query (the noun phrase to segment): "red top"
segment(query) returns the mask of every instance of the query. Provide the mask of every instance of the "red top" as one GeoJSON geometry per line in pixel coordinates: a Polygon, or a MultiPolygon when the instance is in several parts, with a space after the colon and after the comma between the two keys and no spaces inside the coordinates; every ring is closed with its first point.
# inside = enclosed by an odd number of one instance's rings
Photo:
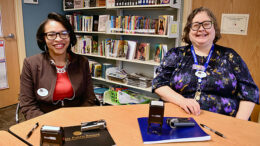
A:
{"type": "MultiPolygon", "coordinates": [[[[73,90],[72,85],[69,79],[67,72],[63,72],[65,73],[57,73],[57,77],[56,84],[54,92],[53,99],[55,101],[59,100],[63,100],[65,98],[72,98],[73,94],[73,90]]],[[[63,66],[57,66],[57,68],[63,68],[63,66]]]]}

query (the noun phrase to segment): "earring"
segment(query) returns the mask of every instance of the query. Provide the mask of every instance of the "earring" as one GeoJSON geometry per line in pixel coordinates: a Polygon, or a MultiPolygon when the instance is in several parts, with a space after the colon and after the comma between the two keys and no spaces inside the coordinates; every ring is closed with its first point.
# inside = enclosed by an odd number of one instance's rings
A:
{"type": "Polygon", "coordinates": [[[47,45],[45,45],[44,48],[45,48],[45,52],[48,52],[47,45]]]}
{"type": "Polygon", "coordinates": [[[70,51],[74,52],[73,51],[73,49],[74,49],[72,44],[70,44],[70,51]]]}

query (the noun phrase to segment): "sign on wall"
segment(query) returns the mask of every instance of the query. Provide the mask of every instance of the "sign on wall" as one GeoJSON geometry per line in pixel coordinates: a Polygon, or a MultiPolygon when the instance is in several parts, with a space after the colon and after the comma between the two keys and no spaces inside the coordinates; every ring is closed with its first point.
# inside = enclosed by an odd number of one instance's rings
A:
{"type": "Polygon", "coordinates": [[[33,4],[38,4],[38,0],[24,0],[24,3],[33,4]]]}
{"type": "Polygon", "coordinates": [[[249,14],[222,14],[221,27],[221,33],[226,34],[232,34],[243,35],[247,35],[248,24],[249,18],[249,14]]]}
{"type": "Polygon", "coordinates": [[[7,77],[6,62],[5,51],[4,40],[0,40],[0,89],[4,89],[9,88],[7,77]]]}

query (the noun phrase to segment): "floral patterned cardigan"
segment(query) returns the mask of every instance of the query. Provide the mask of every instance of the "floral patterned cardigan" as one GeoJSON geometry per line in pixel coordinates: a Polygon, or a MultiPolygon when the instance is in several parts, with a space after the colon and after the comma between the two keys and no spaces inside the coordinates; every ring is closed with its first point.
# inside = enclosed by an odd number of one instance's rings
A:
{"type": "MultiPolygon", "coordinates": [[[[213,112],[231,116],[235,116],[238,110],[239,106],[239,102],[242,100],[249,101],[259,104],[259,90],[252,78],[246,64],[243,60],[233,49],[220,46],[215,44],[215,48],[206,71],[207,76],[204,78],[202,78],[201,91],[201,96],[198,102],[203,110],[207,110],[213,112]]],[[[173,48],[168,51],[161,62],[159,67],[156,70],[156,76],[153,80],[152,91],[153,93],[156,88],[163,86],[169,86],[175,91],[182,95],[186,98],[194,98],[197,87],[198,78],[195,75],[196,70],[191,68],[194,63],[191,51],[190,46],[182,46],[184,47],[173,48]]],[[[206,62],[207,56],[200,56],[196,55],[200,66],[206,62]]]]}

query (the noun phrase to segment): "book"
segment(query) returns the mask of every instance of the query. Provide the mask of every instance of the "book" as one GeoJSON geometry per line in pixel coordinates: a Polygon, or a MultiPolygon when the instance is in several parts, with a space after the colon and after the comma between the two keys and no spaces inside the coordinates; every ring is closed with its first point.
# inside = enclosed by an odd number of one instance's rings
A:
{"type": "Polygon", "coordinates": [[[97,0],[97,5],[96,3],[97,7],[101,7],[106,6],[106,0],[97,0]]]}
{"type": "Polygon", "coordinates": [[[100,32],[105,32],[106,30],[107,21],[108,21],[110,16],[108,15],[99,15],[98,30],[100,32]]]}
{"type": "Polygon", "coordinates": [[[64,131],[64,135],[65,139],[64,146],[86,146],[84,145],[93,146],[111,146],[115,145],[115,143],[107,129],[108,128],[102,129],[93,130],[85,132],[81,132],[81,126],[79,125],[77,126],[63,127],[64,131]]]}
{"type": "Polygon", "coordinates": [[[137,42],[135,41],[130,41],[126,42],[128,43],[128,49],[127,47],[128,51],[127,49],[126,59],[131,60],[133,60],[135,56],[136,49],[137,45],[137,42]]]}
{"type": "Polygon", "coordinates": [[[73,9],[74,7],[74,0],[65,0],[64,3],[65,9],[73,9]]]}
{"type": "Polygon", "coordinates": [[[168,49],[167,44],[161,44],[162,48],[162,53],[161,60],[162,60],[168,51],[168,49]]]}
{"type": "Polygon", "coordinates": [[[94,36],[93,34],[92,39],[92,52],[90,53],[97,54],[98,54],[98,36],[94,36]]]}
{"type": "Polygon", "coordinates": [[[88,8],[89,6],[90,0],[84,0],[84,8],[88,8]]]}
{"type": "Polygon", "coordinates": [[[83,1],[83,0],[74,0],[74,8],[83,8],[83,4],[84,6],[83,1]]]}
{"type": "Polygon", "coordinates": [[[138,49],[136,49],[136,53],[135,58],[136,59],[140,60],[145,61],[149,60],[149,53],[150,47],[150,43],[140,43],[138,47],[138,49]]]}
{"type": "Polygon", "coordinates": [[[92,7],[96,7],[96,0],[90,0],[89,2],[89,6],[92,7]]]}
{"type": "Polygon", "coordinates": [[[209,135],[205,132],[202,129],[196,122],[193,118],[190,118],[188,119],[195,123],[195,126],[189,127],[180,127],[172,128],[166,123],[166,119],[169,118],[174,118],[172,117],[164,117],[161,132],[160,134],[156,133],[148,132],[149,131],[148,126],[148,117],[140,117],[142,118],[138,118],[139,127],[140,129],[144,145],[145,144],[160,143],[179,142],[199,141],[206,141],[211,139],[211,136],[209,135]]]}
{"type": "Polygon", "coordinates": [[[100,63],[96,63],[92,65],[92,76],[95,77],[101,77],[102,73],[102,65],[100,63]]]}
{"type": "Polygon", "coordinates": [[[106,3],[107,8],[108,7],[112,7],[115,6],[115,0],[107,0],[106,3]]]}
{"type": "Polygon", "coordinates": [[[161,3],[162,4],[169,4],[170,0],[162,0],[161,3]]]}
{"type": "Polygon", "coordinates": [[[96,64],[97,62],[93,60],[89,59],[89,67],[91,75],[93,74],[92,72],[93,68],[92,70],[93,64],[96,64]]]}
{"type": "Polygon", "coordinates": [[[113,67],[113,65],[108,63],[103,63],[102,66],[102,72],[101,77],[105,79],[106,79],[106,71],[108,68],[113,67]]]}
{"type": "Polygon", "coordinates": [[[83,42],[83,54],[90,53],[92,52],[92,36],[90,36],[84,35],[83,42]]]}
{"type": "Polygon", "coordinates": [[[167,25],[168,19],[168,15],[159,15],[158,24],[158,34],[161,35],[167,35],[167,29],[168,23],[167,25]]]}
{"type": "Polygon", "coordinates": [[[93,26],[92,31],[98,31],[99,23],[99,17],[101,17],[97,15],[93,15],[93,26]]]}
{"type": "Polygon", "coordinates": [[[155,48],[154,59],[155,62],[160,62],[161,60],[162,52],[162,48],[161,44],[156,44],[155,48]]]}

